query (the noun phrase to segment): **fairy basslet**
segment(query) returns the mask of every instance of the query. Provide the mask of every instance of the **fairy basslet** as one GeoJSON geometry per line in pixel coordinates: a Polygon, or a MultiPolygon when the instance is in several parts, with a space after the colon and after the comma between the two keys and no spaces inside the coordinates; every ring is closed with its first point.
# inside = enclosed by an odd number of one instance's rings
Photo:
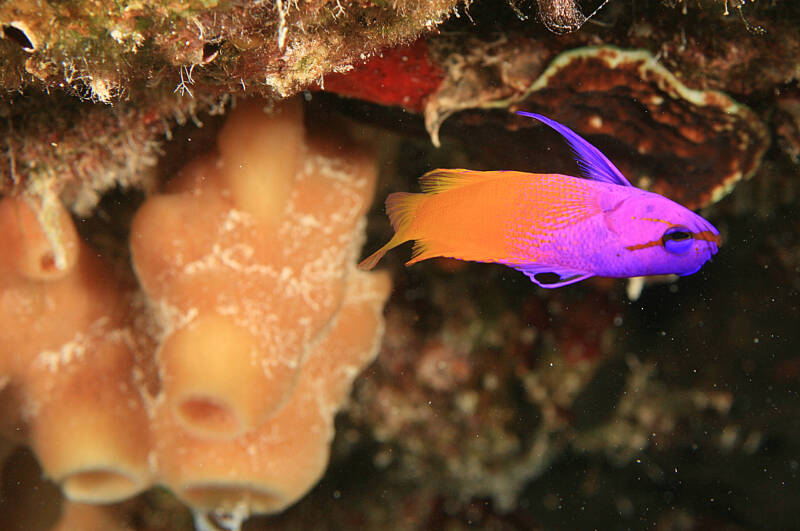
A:
{"type": "Polygon", "coordinates": [[[572,148],[584,178],[555,174],[538,174],[513,171],[474,171],[462,169],[437,169],[423,175],[420,181],[423,193],[392,193],[386,199],[386,210],[395,232],[390,241],[359,264],[360,269],[372,269],[387,251],[409,240],[415,240],[412,258],[406,265],[435,257],[449,257],[463,260],[500,263],[519,270],[540,286],[550,288],[559,287],[595,276],[620,278],[664,274],[688,275],[697,272],[717,251],[720,244],[719,232],[704,218],[663,196],[634,187],[600,151],[569,128],[538,114],[518,111],[517,114],[537,119],[560,133],[572,148]],[[555,281],[547,283],[539,276],[547,273],[558,275],[555,281]]]}

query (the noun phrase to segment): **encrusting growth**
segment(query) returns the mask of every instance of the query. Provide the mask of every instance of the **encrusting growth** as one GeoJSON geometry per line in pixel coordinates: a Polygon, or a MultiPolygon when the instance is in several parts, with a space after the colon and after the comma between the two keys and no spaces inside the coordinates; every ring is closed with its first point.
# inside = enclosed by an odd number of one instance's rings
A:
{"type": "Polygon", "coordinates": [[[113,276],[110,267],[78,237],[66,210],[58,214],[62,260],[55,262],[53,246],[41,229],[36,208],[20,197],[0,200],[0,350],[0,392],[17,406],[12,419],[0,418],[0,424],[27,436],[15,441],[32,445],[46,475],[58,482],[69,500],[99,504],[125,499],[154,484],[164,484],[198,511],[278,512],[296,501],[316,483],[326,468],[334,417],[359,370],[375,356],[383,329],[382,308],[391,286],[387,275],[359,272],[355,264],[363,239],[366,212],[373,193],[375,170],[373,158],[338,135],[325,134],[306,137],[301,104],[297,99],[265,111],[263,101],[241,102],[219,134],[218,150],[190,163],[160,194],[148,198],[137,213],[130,228],[133,266],[145,296],[143,304],[133,304],[136,293],[113,276]]]}

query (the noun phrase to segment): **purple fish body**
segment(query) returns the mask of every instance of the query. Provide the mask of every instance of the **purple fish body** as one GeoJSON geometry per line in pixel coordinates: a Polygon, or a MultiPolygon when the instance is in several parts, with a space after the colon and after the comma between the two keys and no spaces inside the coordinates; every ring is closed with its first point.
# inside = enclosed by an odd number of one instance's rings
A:
{"type": "Polygon", "coordinates": [[[408,240],[416,240],[414,255],[407,265],[438,256],[503,264],[521,271],[540,286],[550,288],[567,285],[594,276],[623,278],[638,276],[669,274],[688,275],[696,272],[719,250],[719,233],[708,221],[686,208],[660,195],[634,187],[600,151],[567,127],[538,114],[517,112],[541,121],[561,134],[572,147],[584,178],[555,174],[537,174],[509,171],[481,172],[466,170],[435,170],[422,177],[423,194],[392,193],[387,200],[387,210],[396,232],[392,240],[361,263],[360,267],[369,269],[390,249],[408,240]],[[541,276],[546,273],[557,275],[557,281],[545,282],[541,276]]]}
{"type": "Polygon", "coordinates": [[[589,205],[584,211],[561,207],[562,226],[551,226],[545,232],[531,225],[529,212],[542,208],[536,184],[530,181],[527,187],[533,191],[532,197],[522,193],[506,227],[509,255],[497,261],[524,272],[543,287],[555,287],[593,276],[623,278],[637,276],[670,274],[689,275],[699,270],[718,250],[718,233],[712,225],[700,216],[660,195],[632,187],[560,175],[543,175],[550,185],[589,205]],[[556,273],[562,279],[554,284],[542,284],[534,276],[542,273],[556,273]],[[580,190],[579,199],[574,197],[574,189],[580,190]]]}

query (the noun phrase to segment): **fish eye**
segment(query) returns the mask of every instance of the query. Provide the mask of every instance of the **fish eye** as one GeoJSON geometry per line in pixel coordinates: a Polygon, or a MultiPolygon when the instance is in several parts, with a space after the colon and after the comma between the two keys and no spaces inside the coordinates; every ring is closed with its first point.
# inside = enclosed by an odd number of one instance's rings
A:
{"type": "Polygon", "coordinates": [[[674,226],[667,229],[661,238],[663,247],[669,252],[673,254],[681,254],[687,251],[692,247],[693,241],[693,235],[687,228],[680,226],[674,226]]]}

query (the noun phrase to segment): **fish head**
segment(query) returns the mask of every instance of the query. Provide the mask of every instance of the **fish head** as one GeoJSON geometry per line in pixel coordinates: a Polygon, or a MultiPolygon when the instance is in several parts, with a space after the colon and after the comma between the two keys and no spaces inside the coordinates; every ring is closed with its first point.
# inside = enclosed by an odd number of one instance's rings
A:
{"type": "Polygon", "coordinates": [[[692,211],[660,195],[645,191],[628,189],[632,192],[620,198],[605,214],[606,227],[614,234],[606,251],[614,255],[611,259],[621,276],[638,276],[668,274],[689,275],[698,271],[718,250],[720,243],[719,232],[711,223],[692,211]]]}

